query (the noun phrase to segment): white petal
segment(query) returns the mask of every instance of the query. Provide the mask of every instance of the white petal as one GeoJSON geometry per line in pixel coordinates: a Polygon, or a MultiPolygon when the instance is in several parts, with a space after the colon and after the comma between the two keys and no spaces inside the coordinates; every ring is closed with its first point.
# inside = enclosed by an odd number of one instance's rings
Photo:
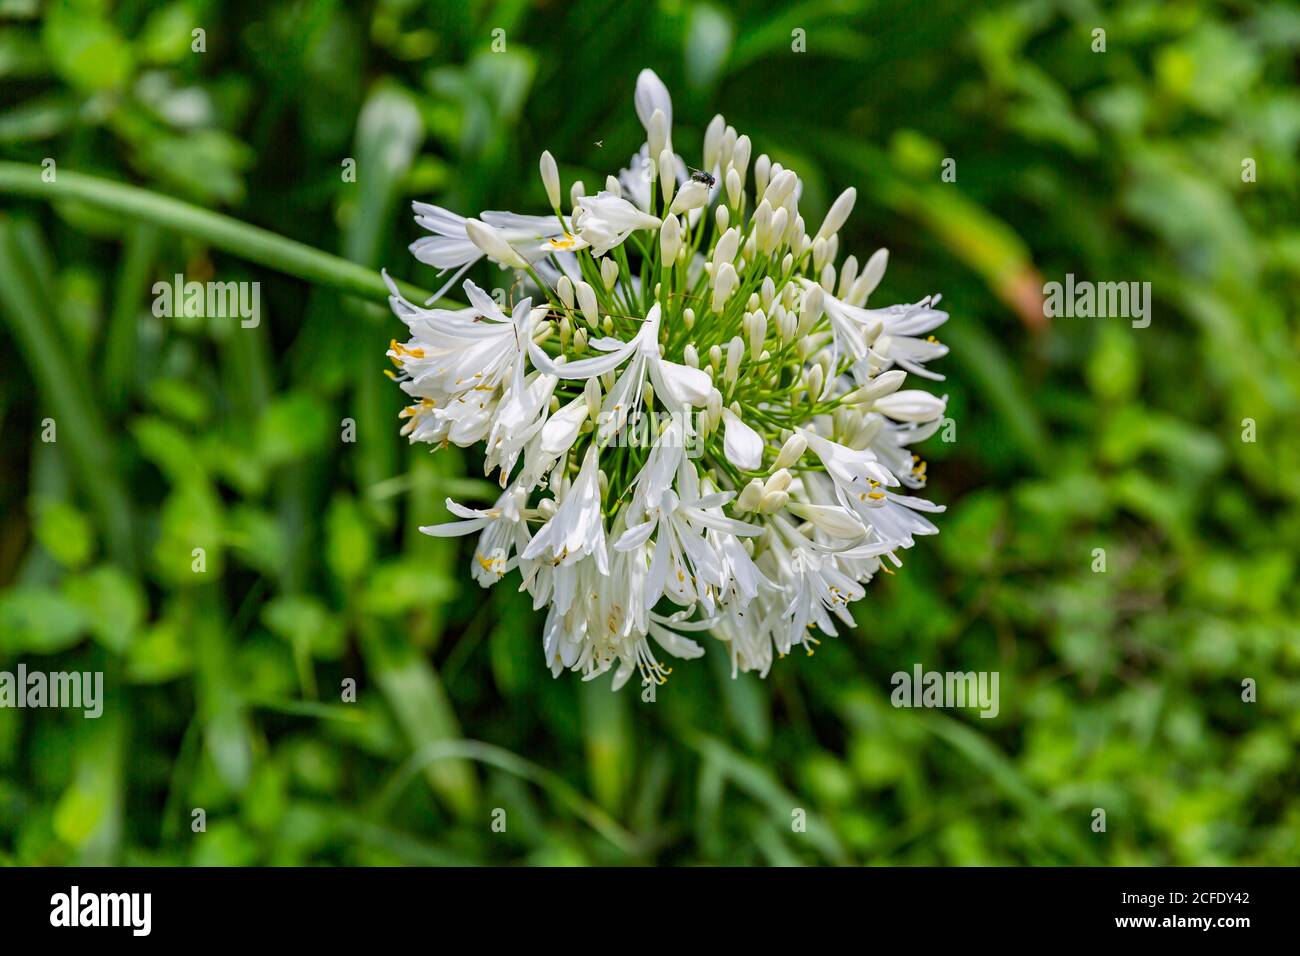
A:
{"type": "Polygon", "coordinates": [[[419,531],[427,535],[439,537],[463,536],[480,530],[489,523],[490,519],[486,517],[481,517],[470,520],[450,522],[441,524],[419,527],[419,531]]]}
{"type": "Polygon", "coordinates": [[[556,456],[566,453],[578,437],[582,422],[588,417],[589,411],[585,398],[581,396],[551,416],[541,430],[540,448],[545,454],[556,456]]]}
{"type": "Polygon", "coordinates": [[[787,507],[792,512],[810,522],[815,526],[833,537],[845,539],[854,539],[863,535],[866,529],[856,516],[840,506],[828,505],[814,505],[797,502],[790,502],[787,507]]]}
{"type": "Polygon", "coordinates": [[[652,622],[648,632],[663,649],[677,658],[686,659],[693,659],[701,657],[704,653],[704,649],[698,643],[672,631],[656,622],[652,622]]]}
{"type": "Polygon", "coordinates": [[[649,369],[652,382],[657,393],[671,410],[682,411],[688,406],[700,407],[704,405],[712,388],[712,379],[702,370],[663,360],[651,361],[649,369]]]}
{"type": "Polygon", "coordinates": [[[632,550],[645,544],[656,525],[657,521],[651,520],[638,525],[629,526],[624,533],[614,544],[615,550],[622,551],[632,550]]]}
{"type": "Polygon", "coordinates": [[[880,398],[875,402],[875,409],[898,421],[918,422],[929,421],[942,415],[946,407],[946,401],[922,390],[913,389],[900,391],[880,398]]]}
{"type": "Polygon", "coordinates": [[[618,368],[632,353],[638,343],[636,339],[629,341],[616,350],[603,355],[561,364],[555,362],[534,342],[530,339],[529,344],[529,354],[534,366],[542,371],[564,379],[587,379],[595,377],[618,368]]]}
{"type": "Polygon", "coordinates": [[[760,435],[728,408],[724,408],[722,413],[725,424],[724,443],[724,451],[728,460],[738,468],[744,471],[755,471],[761,466],[764,443],[760,435]]]}

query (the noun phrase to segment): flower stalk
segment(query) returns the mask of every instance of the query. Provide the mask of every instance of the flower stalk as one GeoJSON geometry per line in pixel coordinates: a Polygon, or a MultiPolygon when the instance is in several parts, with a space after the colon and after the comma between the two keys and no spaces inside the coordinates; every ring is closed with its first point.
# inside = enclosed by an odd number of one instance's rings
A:
{"type": "MultiPolygon", "coordinates": [[[[79,201],[125,218],[194,237],[249,262],[372,301],[385,302],[390,292],[384,278],[373,270],[264,229],[194,205],[141,188],[90,175],[57,169],[52,182],[45,180],[41,166],[0,161],[0,193],[50,201],[79,201]]],[[[396,282],[405,295],[420,302],[429,299],[429,293],[411,284],[396,282]]]]}

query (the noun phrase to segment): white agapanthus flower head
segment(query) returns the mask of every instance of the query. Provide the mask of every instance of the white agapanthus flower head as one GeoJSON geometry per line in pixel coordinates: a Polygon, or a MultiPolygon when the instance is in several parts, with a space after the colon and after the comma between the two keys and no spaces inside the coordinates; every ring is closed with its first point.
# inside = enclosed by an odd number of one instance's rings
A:
{"type": "Polygon", "coordinates": [[[591,197],[575,183],[566,213],[557,162],[544,152],[539,167],[551,215],[491,211],[469,218],[429,204],[415,203],[416,221],[432,234],[410,247],[419,260],[453,274],[444,291],[483,257],[515,273],[509,285],[529,295],[505,307],[469,280],[462,285],[469,307],[443,310],[409,302],[392,286],[392,308],[409,329],[409,340],[390,344],[395,379],[413,401],[401,414],[409,441],[483,447],[486,473],[495,473],[503,492],[492,504],[446,503],[455,520],[419,529],[434,536],[478,534],[471,573],[486,588],[518,569],[521,586],[547,614],[541,642],[546,664],[556,675],[568,668],[589,680],[612,670],[615,690],[638,671],[643,683],[662,683],[669,672],[659,654],[691,660],[705,652],[696,638],[713,637],[730,655],[733,671],[768,671],[774,659],[854,621],[849,609],[876,573],[901,565],[900,553],[936,529],[926,515],[943,509],[912,493],[926,484],[926,466],[910,448],[941,427],[947,398],[904,386],[908,377],[942,379],[925,365],[948,351],[931,333],[948,318],[935,295],[913,304],[867,307],[888,263],[886,251],[840,260],[839,234],[857,198],[851,187],[839,196],[816,231],[809,232],[799,206],[803,186],[797,173],[761,154],[751,163],[751,142],[717,115],[707,127],[699,171],[674,152],[671,95],[653,71],[642,70],[633,100],[647,143],[591,197]]]}

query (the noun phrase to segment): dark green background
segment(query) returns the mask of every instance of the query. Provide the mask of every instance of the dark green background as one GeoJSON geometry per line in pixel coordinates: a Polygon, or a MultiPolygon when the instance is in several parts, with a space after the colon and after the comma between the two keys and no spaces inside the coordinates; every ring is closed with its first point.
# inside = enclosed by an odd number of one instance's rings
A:
{"type": "Polygon", "coordinates": [[[68,2],[0,1],[0,157],[96,174],[179,196],[433,288],[436,277],[408,255],[411,198],[463,210],[543,211],[536,156],[546,147],[592,193],[642,142],[631,98],[637,71],[653,66],[675,97],[674,142],[690,162],[715,111],[800,175],[810,224],[847,184],[860,194],[842,246],[862,259],[884,244],[893,256],[876,304],[942,292],[953,319],[941,330],[956,443],[927,442],[932,495],[950,507],[896,575],[871,584],[854,632],[733,683],[720,648],[677,668],[654,704],[543,668],[538,618],[508,584],[482,593],[468,577],[469,542],[419,536],[449,494],[471,502],[488,493],[477,454],[410,448],[397,436],[402,394],[380,374],[399,323],[385,311],[84,206],[0,198],[0,668],[103,669],[110,698],[98,722],[67,711],[0,710],[0,861],[18,863],[1289,864],[1300,854],[1300,630],[1295,576],[1300,529],[1298,160],[1300,14],[1294,4],[1243,2],[766,3],[68,2]],[[174,274],[262,282],[262,326],[151,316],[149,285],[174,274]],[[913,667],[1001,672],[1001,712],[893,710],[888,677],[913,667]],[[1041,284],[1064,278],[1153,283],[1153,321],[1042,318],[1041,284]],[[338,702],[343,678],[359,681],[359,703],[338,702]],[[191,573],[191,548],[207,548],[207,574],[191,573]],[[43,418],[58,420],[58,442],[40,441],[43,418]],[[206,29],[206,53],[190,52],[192,27],[206,29]],[[357,443],[340,442],[341,419],[356,420],[357,443]],[[357,183],[340,180],[344,158],[357,160],[357,183]],[[939,180],[944,158],[956,159],[956,183],[939,180]],[[807,53],[791,52],[792,30],[806,30],[807,53]],[[1241,701],[1243,679],[1257,681],[1258,702],[1241,701]],[[207,811],[206,833],[191,832],[194,807],[207,811]],[[793,809],[807,811],[807,833],[792,832],[793,809]],[[1092,832],[1093,808],[1107,811],[1106,833],[1092,832]]]}

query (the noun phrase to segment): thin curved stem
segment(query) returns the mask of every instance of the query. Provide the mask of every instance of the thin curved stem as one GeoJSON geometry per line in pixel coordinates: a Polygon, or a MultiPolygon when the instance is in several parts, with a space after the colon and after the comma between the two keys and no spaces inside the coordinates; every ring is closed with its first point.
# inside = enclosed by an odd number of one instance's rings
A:
{"type": "MultiPolygon", "coordinates": [[[[223,214],[215,212],[141,188],[90,175],[55,169],[53,181],[45,181],[41,166],[0,161],[0,194],[20,195],[50,201],[74,199],[137,221],[199,238],[224,251],[259,265],[376,302],[386,302],[389,291],[380,274],[366,267],[223,214]]],[[[398,280],[398,289],[411,301],[424,302],[431,293],[398,280]]]]}
{"type": "Polygon", "coordinates": [[[489,765],[541,787],[626,855],[635,857],[642,851],[637,836],[627,830],[602,809],[583,796],[557,774],[536,763],[498,746],[475,740],[454,740],[431,743],[419,748],[388,781],[377,797],[373,809],[375,818],[385,817],[401,791],[426,765],[439,760],[458,759],[471,760],[489,765]]]}

